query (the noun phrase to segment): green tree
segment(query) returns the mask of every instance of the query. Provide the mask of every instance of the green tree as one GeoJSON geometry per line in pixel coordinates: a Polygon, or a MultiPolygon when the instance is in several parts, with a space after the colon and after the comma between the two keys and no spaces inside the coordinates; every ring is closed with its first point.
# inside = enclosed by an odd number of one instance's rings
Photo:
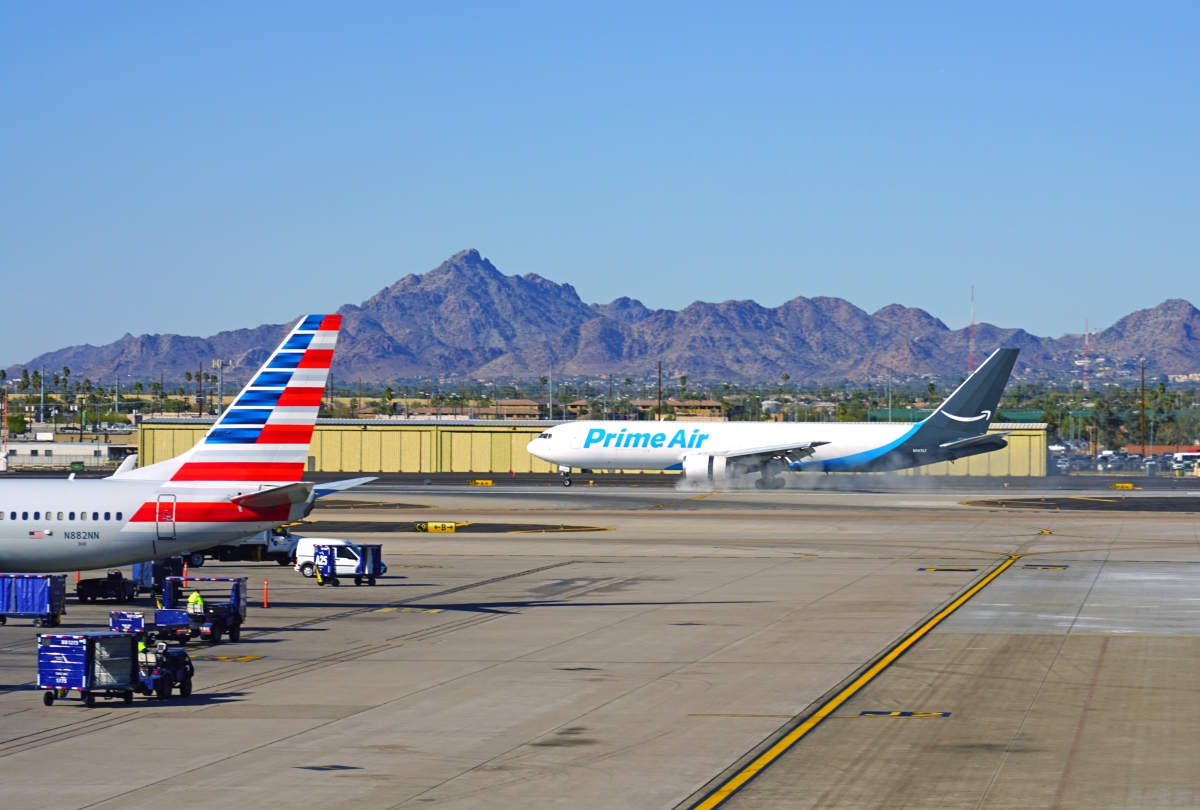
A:
{"type": "Polygon", "coordinates": [[[27,428],[24,412],[11,412],[7,418],[7,428],[10,433],[17,434],[22,434],[26,432],[27,428]]]}
{"type": "Polygon", "coordinates": [[[1121,390],[1118,389],[1111,394],[1097,396],[1092,416],[1093,423],[1099,433],[1099,443],[1110,449],[1119,449],[1125,446],[1127,439],[1122,429],[1124,425],[1123,415],[1129,403],[1122,402],[1121,390]]]}

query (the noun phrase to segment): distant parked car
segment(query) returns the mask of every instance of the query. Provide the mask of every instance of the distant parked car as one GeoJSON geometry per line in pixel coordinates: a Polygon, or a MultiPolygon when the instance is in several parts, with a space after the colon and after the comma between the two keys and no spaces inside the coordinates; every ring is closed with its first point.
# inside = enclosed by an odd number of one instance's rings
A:
{"type": "Polygon", "coordinates": [[[1200,460],[1200,453],[1188,452],[1179,452],[1174,454],[1171,464],[1172,468],[1176,470],[1191,471],[1194,467],[1197,461],[1200,460]]]}

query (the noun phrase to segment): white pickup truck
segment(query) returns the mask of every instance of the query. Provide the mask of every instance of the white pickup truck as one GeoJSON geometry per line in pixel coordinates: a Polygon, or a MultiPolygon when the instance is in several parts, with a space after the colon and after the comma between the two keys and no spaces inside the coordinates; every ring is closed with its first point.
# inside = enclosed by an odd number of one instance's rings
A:
{"type": "Polygon", "coordinates": [[[196,552],[185,552],[182,556],[189,566],[194,568],[202,566],[207,558],[222,561],[273,561],[282,566],[292,564],[295,554],[297,536],[291,535],[285,527],[263,532],[237,542],[213,547],[196,552]]]}

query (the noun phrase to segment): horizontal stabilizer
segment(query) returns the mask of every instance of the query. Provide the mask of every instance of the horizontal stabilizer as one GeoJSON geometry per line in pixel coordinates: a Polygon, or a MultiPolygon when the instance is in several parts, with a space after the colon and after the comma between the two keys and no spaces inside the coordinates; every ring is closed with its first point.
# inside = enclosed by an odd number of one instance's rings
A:
{"type": "Polygon", "coordinates": [[[1011,431],[998,431],[940,444],[939,447],[943,449],[957,449],[963,447],[981,444],[996,443],[1002,443],[1005,437],[1010,435],[1011,431]]]}
{"type": "Polygon", "coordinates": [[[274,507],[300,503],[308,501],[313,491],[313,484],[309,482],[300,482],[235,497],[230,499],[235,504],[242,508],[247,508],[253,511],[259,511],[274,507]]]}
{"type": "Polygon", "coordinates": [[[370,476],[331,482],[325,482],[314,484],[314,498],[320,498],[377,480],[376,476],[370,476]]]}

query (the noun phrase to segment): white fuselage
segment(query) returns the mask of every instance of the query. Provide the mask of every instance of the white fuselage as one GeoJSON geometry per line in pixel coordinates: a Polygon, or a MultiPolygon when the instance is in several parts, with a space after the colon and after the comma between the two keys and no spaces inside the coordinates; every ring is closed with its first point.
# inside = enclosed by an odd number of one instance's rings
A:
{"type": "Polygon", "coordinates": [[[915,431],[912,424],[876,423],[868,424],[804,423],[581,421],[554,426],[529,443],[528,450],[534,456],[564,467],[591,469],[659,470],[677,468],[689,454],[726,454],[765,446],[825,442],[802,462],[802,467],[851,469],[892,449],[915,431]]]}
{"type": "Polygon", "coordinates": [[[0,571],[15,573],[48,573],[126,565],[243,539],[303,514],[304,503],[257,512],[238,508],[228,499],[260,489],[259,483],[236,486],[107,478],[74,480],[46,479],[0,480],[0,571]]]}

